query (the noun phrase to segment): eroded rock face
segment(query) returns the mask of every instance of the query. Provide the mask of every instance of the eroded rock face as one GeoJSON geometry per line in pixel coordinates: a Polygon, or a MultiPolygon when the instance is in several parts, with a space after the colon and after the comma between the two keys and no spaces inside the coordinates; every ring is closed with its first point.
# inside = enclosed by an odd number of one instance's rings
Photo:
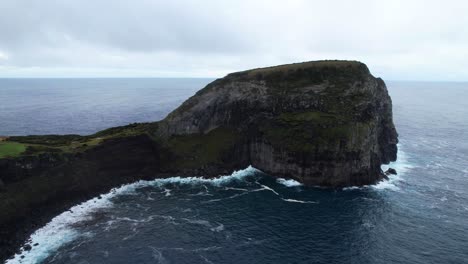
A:
{"type": "Polygon", "coordinates": [[[374,183],[382,178],[380,166],[396,159],[397,149],[397,135],[392,119],[392,104],[385,84],[381,79],[373,77],[366,66],[360,62],[338,61],[320,61],[265,68],[231,74],[210,84],[188,100],[161,122],[158,134],[170,139],[176,136],[207,135],[220,129],[231,131],[236,137],[232,146],[226,148],[225,152],[234,151],[243,158],[243,163],[247,162],[259,169],[271,175],[294,178],[308,185],[330,186],[334,187],[369,184],[374,183]]]}

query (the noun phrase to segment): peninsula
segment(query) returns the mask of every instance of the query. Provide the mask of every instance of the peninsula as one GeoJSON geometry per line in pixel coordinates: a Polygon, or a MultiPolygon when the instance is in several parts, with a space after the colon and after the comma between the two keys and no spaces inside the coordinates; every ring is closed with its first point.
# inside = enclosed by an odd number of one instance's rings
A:
{"type": "Polygon", "coordinates": [[[392,118],[392,103],[383,80],[372,76],[365,64],[354,61],[312,61],[250,70],[230,74],[207,85],[161,121],[150,123],[138,123],[112,128],[87,136],[71,135],[17,136],[2,137],[0,143],[0,261],[10,256],[32,231],[72,205],[108,191],[114,187],[142,179],[176,176],[194,176],[215,177],[229,174],[250,165],[272,176],[292,178],[308,186],[321,186],[335,188],[376,183],[385,177],[380,166],[396,160],[398,137],[392,118]]]}

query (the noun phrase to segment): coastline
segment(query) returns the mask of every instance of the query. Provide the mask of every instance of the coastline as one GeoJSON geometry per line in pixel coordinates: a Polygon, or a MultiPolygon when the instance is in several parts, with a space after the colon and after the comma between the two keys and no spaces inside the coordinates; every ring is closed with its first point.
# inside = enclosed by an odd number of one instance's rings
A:
{"type": "MultiPolygon", "coordinates": [[[[260,171],[250,166],[242,170],[235,171],[229,175],[222,175],[215,177],[183,176],[165,175],[166,174],[155,175],[153,179],[143,180],[138,180],[133,182],[123,183],[117,186],[109,186],[106,190],[87,193],[85,196],[78,197],[53,206],[39,207],[37,211],[41,213],[30,218],[26,221],[16,224],[16,231],[11,233],[8,237],[2,236],[2,240],[10,241],[8,248],[11,253],[0,258],[0,262],[7,264],[13,264],[20,263],[24,260],[42,260],[48,257],[50,252],[55,250],[80,236],[69,227],[76,223],[85,220],[96,211],[114,206],[111,199],[120,195],[134,192],[137,188],[153,185],[163,185],[174,182],[189,184],[195,184],[200,183],[220,186],[235,179],[241,179],[260,171]],[[45,236],[54,240],[43,249],[33,252],[36,246],[40,247],[45,236]]],[[[395,190],[396,186],[390,187],[394,180],[399,181],[401,176],[397,178],[384,179],[374,185],[346,187],[339,190],[345,192],[351,190],[369,190],[370,187],[374,190],[380,190],[384,189],[395,190]]],[[[292,179],[277,178],[277,182],[287,187],[294,187],[303,186],[302,184],[292,179]]],[[[405,165],[406,159],[395,161],[392,165],[399,167],[397,164],[403,162],[405,165]]],[[[308,202],[286,199],[286,201],[292,202],[313,203],[317,202],[308,202]]],[[[401,171],[404,175],[405,170],[403,166],[401,171]]],[[[4,228],[0,228],[0,232],[5,232],[4,228]]],[[[317,186],[312,188],[325,188],[317,186]]]]}
{"type": "MultiPolygon", "coordinates": [[[[96,210],[113,206],[110,199],[120,194],[134,191],[137,188],[147,186],[153,184],[165,184],[174,182],[191,183],[201,182],[207,184],[218,185],[256,173],[258,170],[250,166],[242,170],[233,171],[230,175],[222,175],[215,177],[182,176],[164,175],[166,174],[155,175],[153,179],[142,180],[138,180],[134,182],[123,183],[117,186],[109,186],[107,190],[91,193],[89,193],[85,196],[70,200],[58,205],[45,207],[38,209],[41,213],[16,226],[16,231],[11,233],[9,237],[2,236],[2,240],[11,241],[8,247],[11,253],[9,255],[1,256],[0,261],[7,263],[17,263],[12,260],[22,260],[25,254],[30,251],[36,246],[40,246],[37,241],[30,241],[31,237],[39,231],[45,228],[60,217],[58,226],[53,226],[50,228],[60,228],[60,220],[64,222],[68,221],[72,224],[78,221],[76,218],[84,217],[96,210]],[[66,217],[65,214],[71,214],[66,217]]],[[[0,232],[5,231],[2,226],[0,232]]]]}
{"type": "Polygon", "coordinates": [[[210,178],[228,174],[251,165],[273,177],[287,177],[307,186],[318,186],[334,189],[352,186],[362,186],[377,183],[385,177],[380,166],[396,160],[398,137],[392,118],[392,103],[383,79],[373,77],[365,64],[353,61],[316,61],[249,70],[230,74],[209,84],[187,100],[162,121],[149,123],[137,123],[106,129],[89,136],[71,135],[39,135],[11,137],[6,140],[17,147],[15,155],[5,151],[4,158],[0,158],[0,179],[5,187],[0,192],[0,236],[0,259],[5,259],[14,254],[17,248],[39,227],[44,225],[61,212],[74,205],[108,192],[114,187],[143,180],[150,180],[178,175],[185,177],[200,175],[210,178]]]}
{"type": "MultiPolygon", "coordinates": [[[[54,204],[49,204],[38,207],[33,210],[30,216],[20,221],[16,221],[0,226],[0,263],[3,263],[17,254],[21,253],[23,246],[28,245],[32,247],[35,245],[29,245],[28,240],[32,234],[49,223],[56,217],[63,213],[68,211],[73,207],[81,204],[92,199],[101,199],[101,196],[109,193],[118,188],[131,184],[135,184],[142,180],[151,181],[162,179],[172,178],[173,176],[166,174],[158,174],[151,177],[145,177],[145,179],[137,179],[130,181],[123,181],[118,184],[110,184],[102,188],[94,190],[78,195],[68,197],[68,199],[62,199],[56,200],[54,204]]],[[[213,179],[217,177],[205,177],[205,179],[213,179]]],[[[188,178],[191,176],[185,176],[182,178],[188,178]]]]}

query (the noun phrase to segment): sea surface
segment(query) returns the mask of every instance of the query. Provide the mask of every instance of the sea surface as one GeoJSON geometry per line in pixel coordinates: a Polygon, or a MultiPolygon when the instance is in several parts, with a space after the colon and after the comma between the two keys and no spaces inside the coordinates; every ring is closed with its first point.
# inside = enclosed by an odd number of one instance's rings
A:
{"type": "MultiPolygon", "coordinates": [[[[138,182],[126,185],[74,207],[55,218],[31,236],[32,250],[20,254],[5,263],[97,264],[104,263],[381,263],[468,263],[468,83],[387,82],[388,88],[393,100],[395,122],[400,138],[398,161],[391,165],[399,174],[374,186],[348,188],[337,190],[305,187],[293,180],[272,178],[251,167],[213,180],[198,178],[173,178],[138,182]]],[[[88,134],[107,127],[136,122],[159,120],[211,80],[205,79],[0,79],[0,135],[53,134],[71,133],[88,134]]]]}

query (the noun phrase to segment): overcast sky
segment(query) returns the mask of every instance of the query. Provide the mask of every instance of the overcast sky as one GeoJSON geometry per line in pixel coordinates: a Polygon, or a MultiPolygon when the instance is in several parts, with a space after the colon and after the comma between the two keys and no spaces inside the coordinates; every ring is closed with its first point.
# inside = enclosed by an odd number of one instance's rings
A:
{"type": "Polygon", "coordinates": [[[233,1],[207,0],[190,1],[108,0],[0,0],[0,77],[221,77],[230,72],[264,66],[323,59],[342,59],[359,60],[367,64],[374,75],[390,80],[443,80],[468,81],[468,1],[395,0],[311,1],[273,1],[237,0],[233,1]]]}

